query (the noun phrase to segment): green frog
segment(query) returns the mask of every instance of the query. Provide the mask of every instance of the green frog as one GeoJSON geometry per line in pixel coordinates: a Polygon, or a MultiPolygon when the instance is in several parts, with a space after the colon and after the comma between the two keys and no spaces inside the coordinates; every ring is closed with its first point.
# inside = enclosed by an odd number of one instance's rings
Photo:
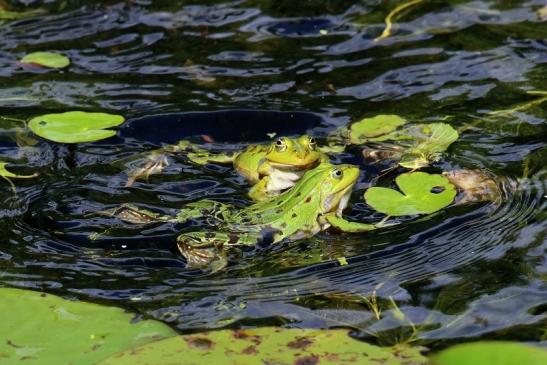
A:
{"type": "Polygon", "coordinates": [[[254,200],[259,201],[267,199],[278,194],[282,191],[293,186],[295,182],[299,180],[306,171],[317,166],[321,162],[329,161],[327,155],[319,150],[315,139],[307,135],[303,135],[297,138],[282,137],[269,144],[262,144],[250,145],[241,152],[231,153],[215,153],[197,146],[185,140],[180,141],[178,145],[165,147],[162,151],[151,153],[145,166],[133,172],[126,186],[131,186],[136,179],[142,176],[147,177],[152,174],[161,172],[168,163],[164,152],[178,153],[185,152],[189,160],[201,165],[211,162],[222,163],[232,163],[235,170],[253,185],[249,193],[250,197],[254,200]]]}
{"type": "Polygon", "coordinates": [[[344,232],[363,232],[375,229],[377,225],[348,221],[342,218],[342,212],[348,203],[352,188],[358,179],[359,169],[352,165],[334,165],[324,161],[319,166],[307,171],[297,183],[290,189],[273,198],[239,209],[233,206],[209,200],[196,201],[185,206],[175,218],[160,215],[127,205],[112,213],[121,219],[135,223],[147,223],[153,221],[161,221],[184,222],[191,218],[205,217],[209,226],[206,230],[193,231],[180,234],[177,239],[178,248],[187,261],[189,267],[206,268],[216,272],[227,265],[226,249],[233,246],[253,246],[257,244],[273,244],[283,241],[291,241],[310,237],[332,226],[344,232]]]}

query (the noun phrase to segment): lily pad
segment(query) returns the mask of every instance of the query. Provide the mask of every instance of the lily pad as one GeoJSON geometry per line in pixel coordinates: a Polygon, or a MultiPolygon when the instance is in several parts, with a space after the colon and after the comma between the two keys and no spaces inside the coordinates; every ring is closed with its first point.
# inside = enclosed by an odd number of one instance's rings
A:
{"type": "Polygon", "coordinates": [[[98,364],[103,365],[136,365],[153,364],[157,365],[178,364],[282,364],[380,364],[389,365],[410,364],[414,365],[427,364],[427,359],[420,354],[421,348],[404,346],[386,347],[379,347],[355,340],[348,336],[348,330],[320,330],[273,328],[266,328],[212,331],[177,337],[155,342],[116,354],[98,364]]]}
{"type": "Polygon", "coordinates": [[[366,142],[367,138],[372,138],[384,135],[393,131],[402,125],[406,124],[406,120],[396,115],[379,115],[371,118],[365,118],[358,122],[354,123],[350,126],[349,138],[351,143],[356,144],[366,142]]]}
{"type": "Polygon", "coordinates": [[[25,175],[21,175],[15,174],[11,172],[6,169],[7,163],[4,162],[0,162],[0,176],[11,178],[32,178],[37,176],[37,174],[25,175]]]}
{"type": "Polygon", "coordinates": [[[450,145],[458,139],[459,135],[457,131],[451,126],[445,123],[432,123],[430,124],[420,125],[420,130],[422,134],[416,136],[417,145],[408,149],[403,155],[399,165],[406,168],[416,169],[427,166],[432,162],[438,160],[441,154],[447,150],[450,145]]]}
{"type": "Polygon", "coordinates": [[[392,189],[380,187],[372,187],[367,190],[364,195],[367,204],[376,210],[390,216],[398,216],[422,214],[429,214],[439,210],[452,203],[456,195],[456,189],[446,178],[440,175],[424,173],[425,172],[412,172],[399,175],[396,179],[396,183],[401,192],[392,189]]]}
{"type": "Polygon", "coordinates": [[[34,64],[46,67],[53,68],[62,68],[67,67],[70,63],[70,59],[67,57],[61,54],[50,52],[34,52],[27,55],[21,59],[21,63],[26,64],[34,64]]]}
{"type": "Polygon", "coordinates": [[[175,335],[174,331],[160,322],[148,320],[131,323],[135,316],[119,308],[107,307],[95,304],[66,300],[53,295],[31,291],[3,287],[0,291],[0,342],[0,359],[2,364],[55,365],[62,364],[92,364],[122,350],[175,335]]]}
{"type": "Polygon", "coordinates": [[[457,345],[432,356],[432,365],[459,365],[463,364],[470,365],[497,364],[495,365],[540,365],[547,364],[547,350],[514,342],[498,341],[500,342],[487,341],[457,345]]]}
{"type": "Polygon", "coordinates": [[[111,137],[115,135],[116,131],[104,128],[114,127],[123,123],[125,119],[119,115],[103,113],[91,113],[80,111],[73,111],[63,113],[42,115],[34,118],[29,121],[29,127],[34,133],[43,138],[53,141],[63,143],[75,143],[96,141],[111,137]]]}

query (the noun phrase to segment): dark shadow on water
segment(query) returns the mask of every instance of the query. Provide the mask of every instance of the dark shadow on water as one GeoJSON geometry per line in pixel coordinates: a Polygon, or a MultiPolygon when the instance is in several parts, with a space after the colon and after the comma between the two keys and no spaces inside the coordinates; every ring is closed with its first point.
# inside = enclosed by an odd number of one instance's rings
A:
{"type": "Polygon", "coordinates": [[[175,143],[184,138],[205,135],[218,142],[255,142],[268,140],[268,133],[275,133],[286,136],[303,134],[312,129],[320,126],[325,122],[319,115],[305,112],[288,112],[257,110],[226,110],[213,112],[194,112],[148,116],[129,121],[120,130],[119,135],[124,138],[133,138],[157,144],[175,143]]]}

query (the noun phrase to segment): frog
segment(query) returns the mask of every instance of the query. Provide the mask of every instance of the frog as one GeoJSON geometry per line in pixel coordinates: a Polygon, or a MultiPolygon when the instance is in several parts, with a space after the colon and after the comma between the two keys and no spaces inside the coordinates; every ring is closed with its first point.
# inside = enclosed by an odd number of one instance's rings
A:
{"type": "Polygon", "coordinates": [[[238,208],[225,203],[209,200],[201,200],[187,204],[175,217],[161,215],[132,206],[125,206],[112,214],[131,223],[161,221],[183,223],[196,218],[205,217],[208,227],[204,230],[184,232],[177,237],[177,247],[186,260],[188,268],[197,268],[214,272],[221,270],[227,265],[227,249],[232,247],[276,244],[282,242],[289,242],[311,237],[331,227],[344,232],[367,232],[380,227],[373,224],[349,221],[342,217],[342,212],[347,207],[353,187],[356,183],[359,175],[359,170],[357,166],[347,164],[335,165],[328,162],[323,162],[314,168],[305,172],[302,177],[293,187],[270,199],[258,202],[243,208],[238,208]]]}
{"type": "Polygon", "coordinates": [[[488,201],[498,205],[502,202],[503,193],[501,187],[504,180],[487,171],[475,169],[456,169],[443,172],[442,175],[448,179],[458,189],[459,195],[456,200],[455,205],[459,205],[469,203],[475,203],[488,201]]]}
{"type": "MultiPolygon", "coordinates": [[[[267,144],[254,144],[247,146],[243,151],[232,153],[220,153],[216,154],[192,144],[186,140],[181,141],[175,146],[165,147],[164,151],[176,153],[185,152],[189,160],[200,165],[211,162],[222,163],[232,163],[235,170],[253,185],[248,194],[255,201],[265,200],[294,185],[295,182],[301,178],[305,171],[315,167],[320,163],[328,160],[328,156],[318,148],[315,138],[305,135],[296,138],[280,137],[274,142],[267,144]]],[[[135,171],[130,178],[125,186],[130,186],[134,180],[141,176],[147,177],[151,174],[158,173],[168,164],[165,153],[157,152],[150,155],[145,166],[135,171]]]]}

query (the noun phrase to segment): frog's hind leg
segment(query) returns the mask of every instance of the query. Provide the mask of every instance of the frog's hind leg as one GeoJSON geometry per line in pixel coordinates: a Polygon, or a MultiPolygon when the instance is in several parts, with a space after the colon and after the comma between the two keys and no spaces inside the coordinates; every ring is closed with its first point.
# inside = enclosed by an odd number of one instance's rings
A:
{"type": "Polygon", "coordinates": [[[121,206],[106,210],[93,213],[96,214],[101,215],[109,217],[115,217],[121,220],[129,223],[138,224],[145,224],[157,222],[169,222],[174,220],[174,218],[170,216],[164,215],[130,204],[123,204],[121,206]]]}
{"type": "Polygon", "coordinates": [[[198,268],[215,272],[224,268],[228,264],[226,249],[231,246],[242,245],[253,245],[260,241],[259,235],[248,233],[201,232],[189,232],[178,235],[177,242],[178,248],[187,261],[188,268],[198,268]]]}

